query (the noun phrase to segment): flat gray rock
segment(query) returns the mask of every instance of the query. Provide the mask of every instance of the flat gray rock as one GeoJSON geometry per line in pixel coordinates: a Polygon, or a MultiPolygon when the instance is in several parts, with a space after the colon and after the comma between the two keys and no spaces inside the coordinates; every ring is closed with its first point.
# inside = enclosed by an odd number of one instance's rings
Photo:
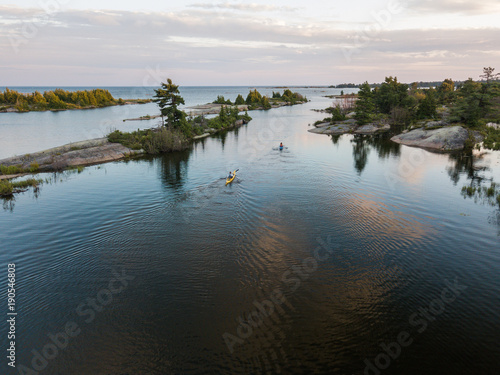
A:
{"type": "Polygon", "coordinates": [[[317,134],[322,134],[333,135],[344,134],[353,132],[356,127],[355,125],[351,124],[342,123],[338,124],[332,124],[327,123],[323,124],[317,125],[318,127],[308,130],[309,132],[317,134]]]}
{"type": "Polygon", "coordinates": [[[390,130],[390,126],[389,124],[385,124],[382,126],[380,126],[374,123],[368,123],[370,124],[363,125],[358,127],[354,132],[354,133],[359,134],[374,134],[378,132],[386,131],[390,130]]]}
{"type": "Polygon", "coordinates": [[[308,130],[309,132],[317,134],[337,135],[342,134],[352,133],[361,134],[374,134],[378,132],[386,131],[390,129],[390,125],[386,124],[382,125],[380,124],[372,123],[360,126],[357,125],[355,119],[351,119],[345,121],[333,124],[329,123],[323,123],[315,125],[315,128],[308,130]]]}
{"type": "MultiPolygon", "coordinates": [[[[441,151],[454,151],[463,149],[469,137],[469,131],[461,126],[454,126],[452,127],[446,127],[438,129],[430,130],[416,129],[406,133],[397,135],[391,138],[392,141],[405,145],[419,147],[441,151]]],[[[480,134],[473,133],[476,142],[481,142],[482,140],[480,134]]]]}
{"type": "Polygon", "coordinates": [[[39,171],[44,171],[61,170],[71,166],[82,166],[108,162],[122,159],[130,155],[141,154],[143,150],[132,150],[118,143],[111,143],[105,138],[99,138],[85,141],[77,142],[39,152],[12,157],[0,160],[0,165],[9,166],[18,166],[27,169],[34,163],[39,164],[39,171]]]}

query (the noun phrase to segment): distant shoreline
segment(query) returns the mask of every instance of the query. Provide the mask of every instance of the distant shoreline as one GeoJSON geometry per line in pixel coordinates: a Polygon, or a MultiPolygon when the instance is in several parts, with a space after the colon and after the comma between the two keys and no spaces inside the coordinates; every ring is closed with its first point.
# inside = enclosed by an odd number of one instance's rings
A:
{"type": "Polygon", "coordinates": [[[56,109],[52,109],[48,108],[39,110],[40,109],[21,110],[17,109],[14,105],[4,107],[0,109],[0,113],[20,113],[43,112],[55,112],[77,110],[83,110],[96,109],[117,106],[129,105],[146,104],[153,101],[150,99],[126,99],[121,103],[117,103],[101,106],[89,106],[73,108],[56,109]]]}
{"type": "Polygon", "coordinates": [[[6,88],[0,94],[0,112],[5,113],[13,112],[15,113],[55,111],[78,109],[89,109],[102,108],[112,106],[130,104],[142,104],[151,102],[153,99],[130,99],[124,100],[120,97],[119,99],[115,99],[111,93],[105,89],[98,88],[90,90],[82,90],[70,91],[59,88],[52,90],[44,91],[43,94],[37,90],[31,92],[25,93],[12,89],[6,88]]]}

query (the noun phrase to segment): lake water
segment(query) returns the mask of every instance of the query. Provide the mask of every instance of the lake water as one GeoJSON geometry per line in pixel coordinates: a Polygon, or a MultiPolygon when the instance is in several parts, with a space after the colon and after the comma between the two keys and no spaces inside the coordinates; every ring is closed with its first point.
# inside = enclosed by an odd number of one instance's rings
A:
{"type": "MultiPolygon", "coordinates": [[[[200,141],[184,152],[84,168],[83,172],[51,176],[52,183],[44,184],[36,196],[31,192],[21,194],[0,209],[0,264],[7,280],[7,263],[16,264],[17,296],[17,366],[38,367],[40,374],[302,374],[307,373],[330,374],[494,374],[500,372],[500,297],[500,215],[498,207],[461,197],[461,187],[478,178],[500,180],[500,152],[481,156],[437,154],[394,144],[383,137],[342,136],[336,138],[308,133],[311,124],[325,115],[310,110],[329,106],[331,99],[322,97],[334,89],[296,89],[313,101],[303,105],[251,112],[252,122],[236,130],[200,141]],[[239,168],[235,182],[225,187],[226,172],[239,168]],[[282,151],[275,149],[281,141],[287,148],[282,151]]],[[[122,118],[152,114],[153,106],[129,106],[131,115],[113,112],[113,108],[52,113],[0,114],[0,128],[31,128],[20,140],[10,131],[2,132],[2,153],[10,155],[65,144],[75,130],[92,126],[108,116],[113,126],[123,125],[122,118]]],[[[189,104],[201,104],[223,94],[234,101],[234,88],[209,89],[189,104]]],[[[7,323],[0,325],[4,354],[7,347],[7,323]]],[[[2,373],[18,374],[2,362],[2,373]]]]}
{"type": "MultiPolygon", "coordinates": [[[[157,115],[160,111],[155,103],[148,104],[117,106],[87,110],[53,111],[21,113],[0,113],[0,159],[27,153],[31,153],[42,150],[84,140],[104,137],[114,130],[131,131],[158,126],[161,120],[157,119],[138,121],[122,121],[126,119],[132,119],[147,115],[157,115]]],[[[239,93],[245,98],[248,93],[254,87],[181,87],[180,92],[186,103],[181,108],[200,104],[211,103],[220,95],[234,101],[239,93]]],[[[108,90],[115,98],[132,99],[150,99],[154,96],[154,87],[102,87],[108,90]]],[[[58,87],[10,87],[10,89],[23,93],[30,93],[36,91],[42,92],[56,89],[58,87]]],[[[339,90],[323,88],[318,90],[302,89],[305,94],[318,92],[327,93],[339,93],[339,90]]],[[[270,96],[273,91],[281,91],[277,88],[265,87],[258,87],[259,92],[270,96]]],[[[92,89],[92,87],[61,87],[66,90],[71,91],[92,89]]],[[[0,87],[0,91],[4,91],[6,87],[0,87]]]]}

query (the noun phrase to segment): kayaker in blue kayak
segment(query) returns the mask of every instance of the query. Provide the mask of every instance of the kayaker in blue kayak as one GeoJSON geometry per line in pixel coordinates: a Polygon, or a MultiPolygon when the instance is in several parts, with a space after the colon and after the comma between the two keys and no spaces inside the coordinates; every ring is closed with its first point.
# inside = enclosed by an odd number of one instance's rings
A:
{"type": "Polygon", "coordinates": [[[283,148],[283,143],[281,142],[279,147],[281,151],[283,148]]]}

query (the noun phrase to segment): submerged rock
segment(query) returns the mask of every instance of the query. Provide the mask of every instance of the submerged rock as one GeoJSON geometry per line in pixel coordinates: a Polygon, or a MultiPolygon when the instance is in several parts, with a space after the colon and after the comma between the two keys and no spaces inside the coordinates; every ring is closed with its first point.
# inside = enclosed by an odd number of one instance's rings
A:
{"type": "MultiPolygon", "coordinates": [[[[405,145],[419,147],[441,151],[451,151],[462,150],[469,138],[469,131],[461,126],[454,126],[430,130],[416,129],[406,133],[397,135],[391,138],[392,141],[405,145]]],[[[481,142],[484,138],[477,132],[472,132],[471,136],[475,143],[481,142]]]]}

